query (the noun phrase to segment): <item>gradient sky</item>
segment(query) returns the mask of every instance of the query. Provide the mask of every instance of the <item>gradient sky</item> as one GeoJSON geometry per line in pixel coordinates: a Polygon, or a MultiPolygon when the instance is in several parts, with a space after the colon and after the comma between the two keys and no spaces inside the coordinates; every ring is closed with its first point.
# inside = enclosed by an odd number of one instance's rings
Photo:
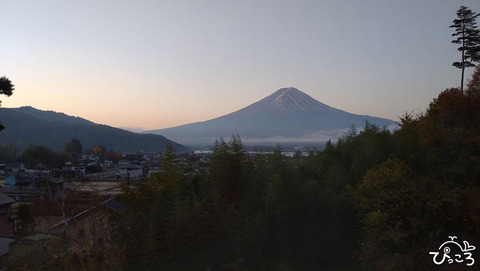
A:
{"type": "MultiPolygon", "coordinates": [[[[206,120],[235,111],[261,99],[282,87],[296,87],[323,103],[352,113],[372,115],[396,120],[406,112],[422,112],[441,90],[460,85],[460,70],[451,66],[452,62],[459,61],[460,54],[451,42],[453,29],[448,28],[462,4],[480,13],[480,1],[426,0],[344,0],[312,1],[304,0],[240,1],[226,0],[156,1],[86,0],[78,1],[50,0],[12,1],[0,0],[0,76],[5,75],[16,85],[12,97],[0,97],[3,107],[16,107],[28,105],[44,110],[51,110],[85,118],[98,123],[119,127],[163,128],[206,120]]],[[[469,68],[467,78],[473,72],[469,68]]]]}

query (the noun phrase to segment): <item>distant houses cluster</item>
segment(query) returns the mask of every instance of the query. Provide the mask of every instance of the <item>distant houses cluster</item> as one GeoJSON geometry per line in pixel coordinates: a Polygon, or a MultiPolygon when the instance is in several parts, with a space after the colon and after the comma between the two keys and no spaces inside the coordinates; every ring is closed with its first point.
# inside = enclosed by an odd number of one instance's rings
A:
{"type": "MultiPolygon", "coordinates": [[[[46,200],[46,189],[61,189],[63,184],[73,181],[85,182],[92,181],[115,181],[130,180],[134,179],[139,180],[150,177],[153,173],[161,171],[161,161],[164,155],[156,153],[139,153],[135,154],[123,154],[119,161],[103,160],[96,154],[82,154],[80,159],[76,162],[66,162],[62,167],[50,168],[42,164],[38,164],[31,168],[26,168],[25,164],[21,162],[4,162],[0,161],[0,191],[15,200],[21,202],[32,202],[40,200],[46,200]]],[[[206,168],[209,161],[209,157],[208,153],[184,153],[179,155],[179,159],[185,162],[197,164],[199,168],[206,168]]]]}
{"type": "MultiPolygon", "coordinates": [[[[76,163],[68,162],[60,168],[48,168],[42,164],[38,164],[33,168],[26,168],[23,162],[4,162],[0,161],[0,191],[18,202],[32,202],[48,199],[46,190],[51,191],[61,190],[64,184],[73,181],[86,182],[94,180],[97,181],[107,181],[138,180],[149,177],[154,173],[162,170],[160,161],[164,158],[162,154],[124,154],[120,161],[101,160],[99,156],[94,154],[82,154],[81,158],[76,163]]],[[[179,156],[180,159],[192,163],[196,163],[201,167],[206,167],[209,158],[207,154],[184,153],[179,156]]]]}
{"type": "MultiPolygon", "coordinates": [[[[61,167],[51,168],[41,164],[28,168],[21,162],[6,162],[0,161],[0,270],[6,267],[10,244],[15,242],[14,235],[16,224],[17,216],[12,214],[12,204],[32,204],[46,202],[52,202],[60,198],[73,189],[83,186],[87,190],[78,190],[97,194],[107,198],[101,204],[91,207],[69,217],[63,222],[51,226],[52,231],[62,231],[62,227],[67,221],[70,225],[69,229],[73,240],[77,240],[79,244],[90,237],[85,225],[93,216],[97,219],[105,219],[111,212],[118,213],[122,208],[121,203],[115,199],[115,194],[120,191],[119,186],[121,181],[144,181],[153,174],[162,170],[161,166],[162,154],[136,153],[138,154],[123,154],[121,158],[116,161],[108,160],[102,160],[97,154],[82,154],[76,162],[67,162],[61,167]],[[99,183],[113,185],[117,188],[106,191],[88,190],[90,184],[98,185],[99,183]]],[[[209,160],[209,153],[198,154],[192,153],[179,154],[179,161],[188,164],[193,164],[200,168],[207,168],[209,160]]]]}

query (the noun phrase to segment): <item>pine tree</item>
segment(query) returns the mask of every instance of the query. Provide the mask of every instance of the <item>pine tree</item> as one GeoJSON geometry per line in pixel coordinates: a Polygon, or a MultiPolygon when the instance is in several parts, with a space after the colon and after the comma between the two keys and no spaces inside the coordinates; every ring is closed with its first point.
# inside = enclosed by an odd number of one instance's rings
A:
{"type": "Polygon", "coordinates": [[[461,53],[461,62],[454,62],[452,65],[462,70],[461,77],[461,90],[463,94],[464,80],[464,72],[466,67],[474,67],[476,62],[480,62],[480,32],[477,28],[476,23],[476,18],[480,15],[464,6],[461,6],[457,13],[457,19],[453,20],[453,24],[449,28],[455,28],[455,33],[451,36],[458,37],[451,42],[460,45],[458,49],[461,53]]]}
{"type": "Polygon", "coordinates": [[[0,77],[0,94],[6,95],[7,96],[11,96],[13,92],[14,88],[14,86],[11,81],[7,77],[3,76],[4,77],[0,77]]]}
{"type": "MultiPolygon", "coordinates": [[[[2,77],[0,77],[0,94],[7,95],[5,96],[10,96],[13,94],[14,86],[10,80],[4,76],[2,77]]],[[[0,122],[0,131],[4,129],[5,128],[0,122]]],[[[0,104],[1,106],[1,102],[0,100],[0,104]]]]}

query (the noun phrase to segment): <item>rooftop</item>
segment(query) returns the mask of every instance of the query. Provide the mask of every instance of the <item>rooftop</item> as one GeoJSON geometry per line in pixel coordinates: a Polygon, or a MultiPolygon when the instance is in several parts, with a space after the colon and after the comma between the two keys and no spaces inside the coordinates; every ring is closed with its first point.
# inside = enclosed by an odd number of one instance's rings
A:
{"type": "Polygon", "coordinates": [[[15,202],[16,201],[6,195],[4,193],[0,192],[0,205],[10,204],[15,202]]]}

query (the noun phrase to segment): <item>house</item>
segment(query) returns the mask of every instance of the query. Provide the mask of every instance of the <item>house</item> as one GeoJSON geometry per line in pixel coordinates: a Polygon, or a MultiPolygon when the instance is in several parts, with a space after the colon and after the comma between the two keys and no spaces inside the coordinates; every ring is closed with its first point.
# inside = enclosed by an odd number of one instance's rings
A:
{"type": "Polygon", "coordinates": [[[138,165],[132,164],[119,164],[117,167],[119,171],[119,174],[122,179],[139,178],[142,176],[143,172],[143,167],[138,165]]]}
{"type": "Polygon", "coordinates": [[[109,199],[108,199],[103,202],[103,205],[115,212],[118,213],[120,213],[123,209],[124,208],[123,204],[114,197],[109,199]]]}
{"type": "Polygon", "coordinates": [[[47,197],[44,189],[36,188],[30,188],[14,187],[12,188],[0,188],[0,192],[8,196],[18,202],[36,202],[45,200],[47,197]]]}
{"type": "Polygon", "coordinates": [[[10,244],[16,240],[12,239],[14,231],[14,224],[13,220],[11,216],[11,204],[15,202],[15,201],[6,195],[0,192],[0,270],[6,270],[8,263],[8,256],[9,252],[10,244]]]}
{"type": "Polygon", "coordinates": [[[5,182],[5,188],[14,188],[18,187],[25,188],[36,188],[36,184],[38,183],[40,179],[38,175],[38,174],[30,172],[14,172],[6,177],[5,182]]]}
{"type": "Polygon", "coordinates": [[[0,191],[5,194],[19,202],[34,202],[45,199],[45,194],[44,190],[37,187],[38,183],[40,182],[40,178],[38,174],[30,172],[14,172],[6,177],[5,184],[4,188],[1,188],[0,191]]]}
{"type": "Polygon", "coordinates": [[[41,182],[38,174],[30,172],[19,172],[9,175],[5,180],[5,188],[0,188],[0,191],[19,202],[34,202],[41,201],[47,199],[46,194],[48,194],[52,197],[57,197],[57,194],[63,190],[64,180],[60,178],[49,178],[48,182],[41,182]]]}
{"type": "MultiPolygon", "coordinates": [[[[96,248],[108,249],[111,233],[111,225],[110,223],[114,221],[113,218],[123,210],[123,204],[114,197],[113,197],[92,208],[84,211],[74,216],[67,220],[68,229],[67,227],[69,239],[72,245],[71,249],[79,252],[85,250],[96,248]]],[[[53,226],[53,231],[59,234],[65,234],[65,222],[53,226]]]]}
{"type": "Polygon", "coordinates": [[[114,168],[114,162],[110,160],[106,160],[101,166],[102,166],[102,169],[107,169],[114,168]]]}
{"type": "Polygon", "coordinates": [[[0,237],[0,270],[7,270],[8,264],[8,257],[10,249],[10,244],[14,243],[17,240],[10,238],[0,237]]]}
{"type": "Polygon", "coordinates": [[[8,172],[16,172],[25,171],[25,165],[23,163],[19,162],[9,162],[4,164],[5,166],[5,171],[8,172]]]}
{"type": "Polygon", "coordinates": [[[92,161],[97,162],[101,159],[100,158],[98,155],[94,154],[82,154],[81,160],[86,161],[92,161]]]}
{"type": "Polygon", "coordinates": [[[144,169],[144,172],[146,172],[146,176],[148,177],[152,176],[150,175],[157,172],[160,170],[160,162],[152,161],[144,161],[146,162],[142,162],[141,165],[144,169]]]}
{"type": "Polygon", "coordinates": [[[147,153],[143,154],[142,159],[142,160],[146,161],[150,161],[154,160],[155,154],[145,154],[147,153]]]}
{"type": "Polygon", "coordinates": [[[63,173],[61,174],[66,174],[68,175],[64,177],[73,176],[71,177],[84,176],[86,173],[86,167],[88,167],[84,164],[75,164],[68,162],[64,164],[64,166],[61,172],[63,173]]]}
{"type": "Polygon", "coordinates": [[[119,165],[127,165],[132,163],[128,160],[121,160],[116,163],[119,165]]]}
{"type": "Polygon", "coordinates": [[[11,204],[15,202],[15,200],[0,192],[0,236],[3,237],[11,237],[13,236],[14,226],[13,220],[11,218],[11,204]]]}

